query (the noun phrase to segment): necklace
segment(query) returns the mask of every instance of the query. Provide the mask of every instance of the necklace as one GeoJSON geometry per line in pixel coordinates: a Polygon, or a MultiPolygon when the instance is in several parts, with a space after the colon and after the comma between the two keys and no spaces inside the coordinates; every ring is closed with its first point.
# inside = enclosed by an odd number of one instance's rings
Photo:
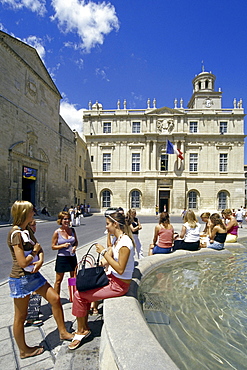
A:
{"type": "Polygon", "coordinates": [[[120,236],[115,240],[114,245],[115,247],[121,239],[123,237],[124,233],[120,234],[122,235],[118,235],[120,236]]]}

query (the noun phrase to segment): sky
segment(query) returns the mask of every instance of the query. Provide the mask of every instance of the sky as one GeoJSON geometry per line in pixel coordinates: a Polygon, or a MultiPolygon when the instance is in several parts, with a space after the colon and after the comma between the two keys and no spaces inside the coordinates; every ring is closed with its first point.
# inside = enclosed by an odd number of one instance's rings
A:
{"type": "MultiPolygon", "coordinates": [[[[166,106],[174,108],[174,99],[183,99],[185,108],[192,94],[192,79],[202,71],[202,66],[216,76],[215,90],[221,89],[223,93],[222,108],[233,108],[233,98],[243,99],[243,107],[247,110],[247,0],[117,0],[107,1],[59,0],[0,0],[0,29],[30,45],[35,47],[62,96],[60,113],[72,129],[82,132],[82,109],[88,109],[89,102],[100,102],[104,109],[116,109],[118,99],[122,107],[126,98],[128,108],[146,109],[148,100],[156,99],[157,108],[166,106]]],[[[247,145],[245,145],[245,162],[247,165],[247,145]]]]}

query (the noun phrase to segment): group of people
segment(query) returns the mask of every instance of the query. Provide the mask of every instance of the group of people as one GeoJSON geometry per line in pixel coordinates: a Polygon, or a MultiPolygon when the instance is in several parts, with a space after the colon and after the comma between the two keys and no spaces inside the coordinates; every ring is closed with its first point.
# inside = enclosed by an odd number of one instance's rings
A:
{"type": "Polygon", "coordinates": [[[209,212],[205,212],[200,216],[202,221],[206,224],[203,232],[199,232],[201,227],[195,214],[191,209],[183,213],[183,223],[181,231],[179,235],[173,231],[174,229],[170,222],[169,214],[167,212],[163,212],[160,214],[159,223],[155,228],[154,233],[153,242],[150,246],[149,251],[149,255],[156,254],[165,254],[173,252],[179,249],[194,251],[196,251],[203,247],[211,248],[216,250],[220,250],[224,249],[224,243],[233,243],[237,241],[238,233],[238,222],[230,209],[223,210],[221,215],[217,213],[210,214],[209,212]]]}
{"type": "Polygon", "coordinates": [[[34,212],[33,205],[27,201],[16,201],[11,208],[11,212],[13,219],[13,225],[8,235],[7,242],[12,257],[13,263],[9,279],[10,296],[14,299],[14,317],[13,330],[15,339],[20,352],[20,359],[41,355],[45,349],[40,345],[31,347],[26,343],[24,329],[24,325],[27,317],[29,301],[31,294],[36,293],[43,297],[51,304],[53,315],[56,321],[61,340],[71,341],[68,347],[72,351],[80,345],[82,340],[91,334],[88,324],[88,317],[92,303],[106,298],[117,297],[125,294],[129,288],[134,268],[135,244],[132,232],[141,230],[141,225],[132,212],[127,218],[123,212],[118,211],[106,216],[106,229],[108,233],[107,240],[111,239],[111,244],[106,247],[96,243],[96,250],[102,257],[101,264],[106,267],[109,284],[105,286],[83,292],[76,291],[73,298],[72,314],[77,317],[77,329],[75,333],[69,333],[65,327],[64,316],[60,298],[60,288],[65,272],[70,272],[70,276],[74,276],[77,263],[76,252],[78,242],[75,230],[71,225],[71,214],[67,211],[60,212],[57,220],[59,227],[54,233],[52,239],[52,249],[57,251],[56,266],[56,277],[54,289],[39,271],[44,261],[44,251],[38,242],[30,225],[33,221],[34,212]]]}
{"type": "MultiPolygon", "coordinates": [[[[138,258],[143,258],[143,251],[138,234],[143,227],[136,216],[136,209],[130,209],[125,216],[123,209],[119,209],[113,213],[106,215],[107,245],[95,244],[96,252],[101,254],[101,264],[106,268],[108,279],[108,285],[83,292],[76,291],[73,296],[72,313],[77,318],[77,329],[75,333],[69,333],[65,326],[63,311],[60,300],[60,289],[65,273],[69,272],[71,277],[75,277],[75,272],[77,264],[76,250],[78,245],[78,241],[75,229],[71,225],[71,212],[63,211],[58,214],[57,222],[59,226],[54,232],[52,239],[52,249],[58,252],[55,265],[56,277],[53,289],[39,271],[44,261],[44,253],[34,234],[36,229],[32,227],[34,211],[32,203],[25,201],[16,201],[13,205],[11,211],[13,219],[13,226],[9,232],[7,242],[12,256],[13,264],[9,280],[10,294],[14,301],[14,321],[13,328],[14,336],[20,352],[20,359],[38,355],[44,352],[44,348],[40,346],[31,347],[26,344],[24,330],[24,324],[27,317],[30,296],[35,293],[43,297],[51,304],[53,315],[56,321],[61,340],[67,340],[72,341],[67,348],[74,350],[91,334],[88,324],[88,316],[92,307],[103,299],[124,295],[129,288],[134,268],[135,252],[138,258]]],[[[202,213],[201,220],[206,223],[203,233],[200,232],[200,225],[193,211],[189,209],[185,215],[180,235],[175,233],[167,212],[162,212],[154,231],[153,243],[150,245],[149,254],[169,253],[181,249],[194,251],[204,247],[220,250],[224,248],[224,242],[233,242],[237,240],[238,223],[229,208],[220,213],[202,213]]]]}

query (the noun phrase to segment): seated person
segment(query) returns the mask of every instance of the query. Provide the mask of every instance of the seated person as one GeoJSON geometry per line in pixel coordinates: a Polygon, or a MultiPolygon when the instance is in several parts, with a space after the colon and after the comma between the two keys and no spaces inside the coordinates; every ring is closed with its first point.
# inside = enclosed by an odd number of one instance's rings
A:
{"type": "Polygon", "coordinates": [[[174,232],[173,226],[170,223],[169,214],[166,212],[162,212],[160,215],[159,224],[155,226],[153,242],[154,243],[150,245],[149,251],[149,255],[156,254],[165,254],[170,253],[172,252],[172,248],[174,232]]]}
{"type": "Polygon", "coordinates": [[[227,235],[226,227],[221,218],[219,214],[215,213],[210,216],[209,228],[210,244],[206,247],[218,250],[220,250],[224,249],[224,243],[226,239],[227,235]]]}
{"type": "Polygon", "coordinates": [[[174,245],[173,250],[182,249],[193,251],[199,250],[200,248],[200,226],[194,213],[192,210],[188,210],[184,217],[185,224],[184,222],[180,235],[181,240],[177,240],[179,239],[174,240],[174,245]]]}
{"type": "Polygon", "coordinates": [[[226,228],[227,232],[227,236],[225,242],[228,243],[232,243],[237,242],[238,234],[238,226],[239,228],[237,221],[233,215],[231,209],[226,209],[222,211],[222,215],[225,221],[226,228]]]}

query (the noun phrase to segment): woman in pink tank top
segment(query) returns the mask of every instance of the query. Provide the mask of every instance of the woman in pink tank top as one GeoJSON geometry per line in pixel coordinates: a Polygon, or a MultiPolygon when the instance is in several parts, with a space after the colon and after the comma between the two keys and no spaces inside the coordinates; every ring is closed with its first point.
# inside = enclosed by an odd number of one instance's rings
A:
{"type": "Polygon", "coordinates": [[[227,220],[229,221],[224,223],[226,224],[227,236],[225,242],[226,243],[232,243],[237,242],[238,234],[238,223],[236,219],[233,215],[231,209],[226,209],[222,211],[222,215],[225,221],[227,220]]]}
{"type": "Polygon", "coordinates": [[[159,223],[155,228],[154,233],[153,244],[150,244],[149,253],[149,255],[158,254],[165,254],[170,253],[172,252],[172,248],[174,236],[174,229],[172,225],[170,223],[169,214],[166,212],[162,212],[160,215],[159,223]]]}

